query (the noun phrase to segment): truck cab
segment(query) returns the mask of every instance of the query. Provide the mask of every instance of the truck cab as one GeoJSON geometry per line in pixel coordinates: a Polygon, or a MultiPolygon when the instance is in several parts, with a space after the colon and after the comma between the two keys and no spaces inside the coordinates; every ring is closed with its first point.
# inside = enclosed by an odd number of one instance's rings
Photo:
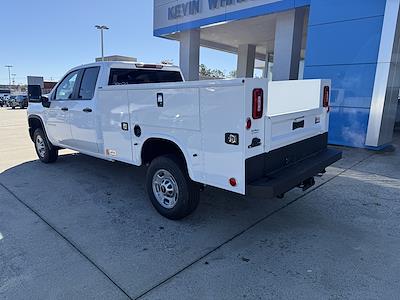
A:
{"type": "Polygon", "coordinates": [[[110,85],[142,84],[148,82],[163,82],[184,81],[179,68],[169,66],[165,66],[169,73],[173,77],[168,77],[157,76],[160,72],[151,69],[145,70],[139,74],[127,73],[127,70],[135,71],[138,64],[111,62],[91,64],[75,68],[69,71],[48,96],[47,96],[49,107],[35,105],[31,107],[42,119],[48,127],[47,132],[50,142],[56,145],[61,145],[65,148],[73,148],[87,154],[96,154],[103,153],[101,139],[97,140],[101,133],[96,132],[100,129],[96,120],[98,114],[96,110],[99,103],[99,97],[102,97],[101,89],[110,85]]]}
{"type": "Polygon", "coordinates": [[[156,209],[163,215],[172,219],[180,219],[191,213],[197,206],[199,199],[199,190],[205,186],[212,186],[244,195],[254,195],[260,197],[271,197],[280,196],[297,186],[307,189],[314,184],[313,177],[324,172],[325,168],[340,158],[342,153],[327,147],[329,111],[330,82],[326,80],[268,82],[264,79],[244,78],[240,79],[185,82],[179,68],[170,65],[118,62],[100,62],[74,68],[67,73],[48,96],[28,106],[29,131],[40,160],[47,163],[56,161],[59,148],[69,148],[91,156],[112,161],[120,161],[137,166],[148,165],[146,184],[149,197],[156,209]]]}

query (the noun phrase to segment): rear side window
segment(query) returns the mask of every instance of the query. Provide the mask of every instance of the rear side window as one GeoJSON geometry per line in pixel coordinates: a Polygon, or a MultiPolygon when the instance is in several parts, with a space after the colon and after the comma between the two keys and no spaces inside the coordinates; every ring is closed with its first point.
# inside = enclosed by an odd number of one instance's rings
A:
{"type": "Polygon", "coordinates": [[[81,84],[80,86],[78,98],[81,99],[85,100],[89,100],[93,98],[94,94],[99,71],[100,67],[93,67],[91,68],[86,68],[83,75],[81,84]]]}
{"type": "Polygon", "coordinates": [[[120,85],[135,84],[154,83],[177,82],[182,82],[183,80],[180,72],[176,71],[149,70],[144,69],[111,69],[110,72],[109,85],[120,85]]]}

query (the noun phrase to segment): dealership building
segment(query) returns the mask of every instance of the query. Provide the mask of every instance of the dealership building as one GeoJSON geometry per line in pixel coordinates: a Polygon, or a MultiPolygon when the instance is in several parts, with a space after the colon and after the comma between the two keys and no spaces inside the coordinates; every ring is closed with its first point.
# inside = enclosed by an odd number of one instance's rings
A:
{"type": "Polygon", "coordinates": [[[261,63],[264,69],[263,75],[271,80],[284,80],[324,78],[332,80],[330,139],[331,144],[379,149],[392,142],[400,84],[399,59],[399,0],[154,0],[154,36],[180,41],[180,65],[187,80],[198,80],[200,46],[230,53],[237,54],[237,77],[253,77],[255,68],[261,63]]]}

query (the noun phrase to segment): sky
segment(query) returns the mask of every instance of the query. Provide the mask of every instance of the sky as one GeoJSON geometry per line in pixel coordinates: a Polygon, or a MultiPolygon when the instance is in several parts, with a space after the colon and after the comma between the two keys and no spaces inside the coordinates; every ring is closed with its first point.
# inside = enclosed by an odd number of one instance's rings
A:
{"type": "MultiPolygon", "coordinates": [[[[70,0],[66,1],[42,0],[38,1],[26,0],[0,0],[0,10],[2,16],[0,20],[0,84],[8,84],[8,71],[5,65],[14,65],[10,73],[15,74],[15,84],[25,84],[27,75],[42,76],[47,80],[59,80],[70,68],[83,64],[93,62],[95,58],[101,56],[100,43],[100,33],[93,26],[97,24],[106,25],[111,28],[105,34],[104,41],[105,55],[121,55],[137,57],[139,61],[148,62],[159,62],[165,59],[172,59],[175,64],[179,64],[179,42],[153,37],[153,0],[117,0],[111,1],[97,0],[70,0]]],[[[211,68],[218,68],[227,72],[236,68],[236,57],[233,55],[202,48],[200,58],[200,62],[211,68]]]]}

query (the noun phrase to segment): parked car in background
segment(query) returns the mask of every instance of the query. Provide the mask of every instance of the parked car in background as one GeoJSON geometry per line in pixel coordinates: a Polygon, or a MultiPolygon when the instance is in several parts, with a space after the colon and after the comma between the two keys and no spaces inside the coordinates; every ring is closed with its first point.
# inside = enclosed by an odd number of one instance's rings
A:
{"type": "Polygon", "coordinates": [[[8,95],[3,95],[2,98],[5,106],[7,106],[8,102],[8,101],[10,98],[10,96],[8,95]]]}
{"type": "Polygon", "coordinates": [[[11,97],[10,95],[7,101],[7,106],[10,107],[12,106],[12,104],[16,98],[16,97],[15,95],[11,95],[11,97]]]}
{"type": "Polygon", "coordinates": [[[28,107],[28,99],[27,95],[18,95],[14,96],[11,96],[9,102],[9,106],[13,109],[15,109],[17,107],[18,107],[22,109],[28,107]]]}
{"type": "Polygon", "coordinates": [[[8,89],[0,89],[0,105],[2,106],[6,106],[6,100],[8,100],[10,94],[10,90],[8,89]]]}

